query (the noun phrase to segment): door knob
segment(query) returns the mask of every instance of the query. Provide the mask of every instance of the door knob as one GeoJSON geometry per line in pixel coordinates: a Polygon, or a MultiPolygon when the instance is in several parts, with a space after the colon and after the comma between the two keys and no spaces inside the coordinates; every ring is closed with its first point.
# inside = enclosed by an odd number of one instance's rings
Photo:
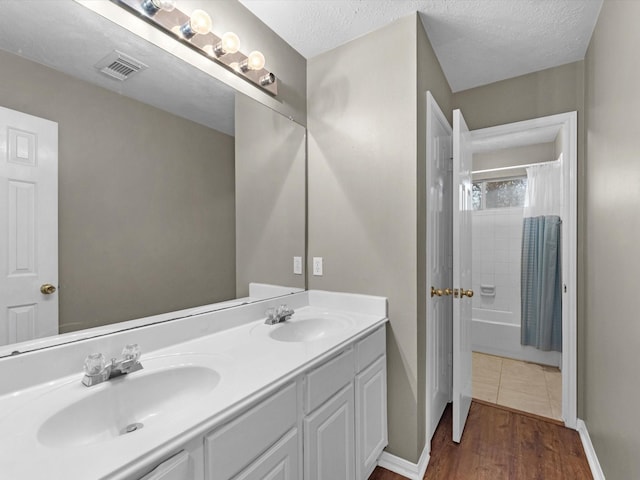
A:
{"type": "Polygon", "coordinates": [[[431,297],[436,296],[442,296],[443,294],[443,290],[439,289],[435,289],[432,285],[431,290],[431,297]]]}
{"type": "Polygon", "coordinates": [[[474,293],[473,290],[468,290],[460,289],[460,297],[466,296],[470,298],[473,297],[474,293]]]}
{"type": "Polygon", "coordinates": [[[453,290],[449,288],[445,288],[447,289],[444,289],[444,295],[452,295],[453,291],[453,290]]]}
{"type": "Polygon", "coordinates": [[[51,284],[45,283],[40,288],[41,293],[47,295],[53,294],[56,290],[55,286],[51,284]]]}

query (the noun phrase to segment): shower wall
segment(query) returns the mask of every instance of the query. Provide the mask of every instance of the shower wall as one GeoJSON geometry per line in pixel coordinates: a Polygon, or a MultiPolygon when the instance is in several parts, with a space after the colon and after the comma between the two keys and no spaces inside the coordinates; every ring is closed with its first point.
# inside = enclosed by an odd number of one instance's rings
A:
{"type": "Polygon", "coordinates": [[[473,254],[473,263],[472,268],[474,297],[473,298],[472,347],[475,351],[560,367],[561,354],[557,352],[544,352],[529,346],[520,346],[520,281],[522,226],[523,210],[521,206],[512,208],[499,208],[474,211],[472,216],[473,254]]]}

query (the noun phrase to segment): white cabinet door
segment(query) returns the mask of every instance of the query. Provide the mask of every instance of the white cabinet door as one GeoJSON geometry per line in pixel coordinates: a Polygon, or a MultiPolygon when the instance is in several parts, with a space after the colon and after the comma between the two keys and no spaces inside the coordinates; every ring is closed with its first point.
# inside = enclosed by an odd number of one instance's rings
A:
{"type": "Polygon", "coordinates": [[[368,368],[356,376],[356,460],[356,479],[361,480],[366,480],[372,472],[377,464],[377,459],[388,442],[387,435],[386,370],[386,356],[382,356],[368,368]]]}
{"type": "Polygon", "coordinates": [[[250,466],[244,471],[239,474],[234,480],[298,480],[301,475],[301,468],[299,450],[299,438],[297,429],[292,429],[270,449],[250,466]]]}
{"type": "Polygon", "coordinates": [[[304,420],[304,462],[305,480],[351,480],[355,478],[354,427],[354,393],[353,384],[349,384],[304,420]]]}

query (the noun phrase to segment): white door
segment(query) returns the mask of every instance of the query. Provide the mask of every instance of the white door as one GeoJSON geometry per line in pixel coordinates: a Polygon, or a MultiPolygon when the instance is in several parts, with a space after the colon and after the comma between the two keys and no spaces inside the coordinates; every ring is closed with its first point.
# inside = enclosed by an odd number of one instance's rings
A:
{"type": "Polygon", "coordinates": [[[0,107],[0,213],[2,220],[0,224],[1,251],[0,260],[0,345],[15,343],[58,333],[58,295],[55,291],[58,283],[58,245],[57,184],[58,128],[57,123],[8,109],[0,107]]]}
{"type": "Polygon", "coordinates": [[[460,442],[470,407],[472,395],[471,317],[472,313],[472,235],[472,148],[469,130],[459,109],[453,112],[454,127],[453,132],[453,285],[454,289],[453,310],[453,442],[460,442]]]}
{"type": "Polygon", "coordinates": [[[427,91],[427,163],[426,167],[427,183],[427,287],[429,291],[427,295],[427,326],[426,330],[427,354],[427,444],[431,440],[447,404],[451,399],[451,386],[452,298],[452,195],[451,191],[452,183],[452,129],[432,95],[427,91]]]}

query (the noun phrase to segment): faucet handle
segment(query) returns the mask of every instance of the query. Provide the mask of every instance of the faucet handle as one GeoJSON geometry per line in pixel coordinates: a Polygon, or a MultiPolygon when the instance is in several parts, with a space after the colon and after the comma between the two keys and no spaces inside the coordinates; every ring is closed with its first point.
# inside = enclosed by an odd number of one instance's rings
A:
{"type": "Polygon", "coordinates": [[[123,348],[122,355],[122,359],[125,361],[131,360],[138,361],[141,355],[141,350],[139,344],[128,344],[123,348]]]}
{"type": "Polygon", "coordinates": [[[105,371],[106,366],[106,362],[104,357],[102,353],[95,353],[87,356],[84,363],[84,370],[87,375],[91,376],[95,376],[100,374],[105,371]]]}
{"type": "Polygon", "coordinates": [[[275,319],[278,312],[278,310],[274,307],[270,307],[266,309],[265,314],[268,320],[273,320],[275,319]]]}

